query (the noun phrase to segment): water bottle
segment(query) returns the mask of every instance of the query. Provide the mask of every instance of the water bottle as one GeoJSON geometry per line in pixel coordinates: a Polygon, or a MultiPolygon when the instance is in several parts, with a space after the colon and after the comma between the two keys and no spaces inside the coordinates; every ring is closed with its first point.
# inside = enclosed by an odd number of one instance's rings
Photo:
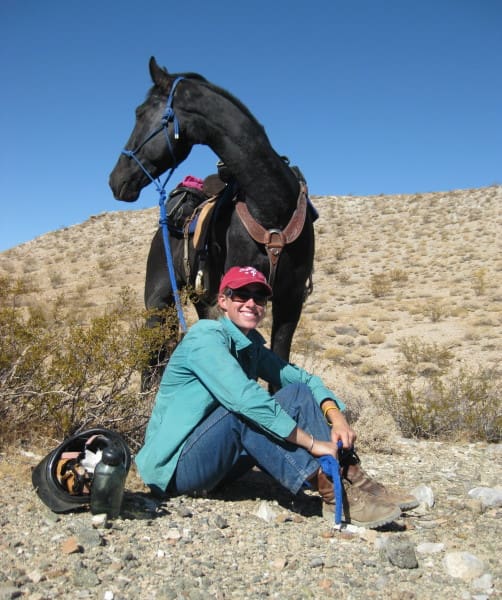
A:
{"type": "Polygon", "coordinates": [[[116,518],[120,514],[127,471],[123,461],[122,453],[117,447],[109,446],[103,449],[101,460],[95,467],[91,490],[91,513],[98,514],[106,513],[109,518],[116,518]]]}

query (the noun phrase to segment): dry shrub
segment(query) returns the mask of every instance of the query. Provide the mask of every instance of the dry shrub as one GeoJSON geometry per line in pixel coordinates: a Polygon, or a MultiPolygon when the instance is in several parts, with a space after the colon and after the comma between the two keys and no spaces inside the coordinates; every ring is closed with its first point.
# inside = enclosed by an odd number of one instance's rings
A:
{"type": "Polygon", "coordinates": [[[369,376],[381,375],[386,372],[387,369],[385,365],[379,363],[373,360],[368,360],[363,363],[359,368],[359,370],[362,375],[369,376]]]}
{"type": "Polygon", "coordinates": [[[451,369],[453,353],[443,345],[425,343],[417,338],[402,339],[399,348],[404,358],[401,369],[402,377],[396,382],[382,381],[376,403],[386,412],[392,414],[403,435],[427,438],[436,438],[448,440],[463,439],[474,441],[482,440],[490,442],[497,442],[501,441],[502,425],[502,402],[500,393],[501,381],[501,370],[479,366],[463,366],[458,369],[451,369]]]}
{"type": "Polygon", "coordinates": [[[401,373],[409,375],[416,375],[419,370],[421,364],[434,364],[441,373],[445,372],[450,365],[453,354],[448,347],[435,343],[428,343],[423,341],[416,337],[411,337],[400,339],[398,348],[404,359],[401,363],[401,373]]]}
{"type": "Polygon", "coordinates": [[[500,394],[500,372],[491,369],[479,368],[462,368],[459,372],[430,378],[422,378],[408,379],[396,386],[383,384],[380,404],[384,410],[391,413],[404,436],[431,439],[458,440],[500,442],[502,438],[502,406],[500,394]]]}
{"type": "Polygon", "coordinates": [[[346,252],[346,248],[342,246],[336,246],[335,249],[334,253],[336,260],[338,260],[339,261],[344,259],[346,252]]]}
{"type": "Polygon", "coordinates": [[[399,283],[404,283],[408,281],[408,274],[404,269],[396,268],[395,268],[390,270],[389,276],[391,281],[399,283]]]}
{"type": "Polygon", "coordinates": [[[344,363],[344,357],[346,353],[346,349],[338,347],[329,347],[324,351],[323,358],[327,360],[331,361],[335,363],[344,363]]]}
{"type": "Polygon", "coordinates": [[[445,303],[437,299],[432,299],[426,303],[423,309],[423,314],[431,319],[432,322],[436,322],[440,321],[444,317],[448,316],[449,312],[448,308],[445,303]]]}
{"type": "Polygon", "coordinates": [[[384,296],[388,294],[391,290],[391,283],[390,279],[386,273],[380,273],[378,274],[372,274],[370,282],[370,288],[371,292],[374,297],[379,298],[384,296]]]}
{"type": "Polygon", "coordinates": [[[381,344],[385,341],[386,337],[384,333],[380,330],[376,330],[374,331],[369,333],[368,336],[368,340],[370,344],[376,345],[381,344]]]}
{"type": "Polygon", "coordinates": [[[115,264],[113,259],[109,257],[103,257],[98,260],[98,261],[97,265],[100,273],[104,276],[106,276],[109,271],[113,270],[115,264]]]}
{"type": "Polygon", "coordinates": [[[177,325],[176,320],[168,313],[166,326],[148,330],[144,325],[144,313],[133,308],[130,290],[123,290],[119,302],[104,314],[84,324],[74,321],[61,296],[57,301],[51,314],[44,314],[38,307],[30,307],[28,316],[19,307],[19,297],[27,291],[24,284],[3,278],[0,282],[0,418],[3,426],[0,432],[0,446],[17,437],[29,439],[39,434],[60,438],[90,426],[101,425],[121,432],[133,447],[142,440],[146,422],[150,415],[152,396],[139,394],[138,374],[147,363],[153,349],[158,348],[177,325]]]}
{"type": "Polygon", "coordinates": [[[475,271],[472,276],[472,285],[476,295],[483,295],[486,290],[486,268],[480,268],[475,271]]]}
{"type": "Polygon", "coordinates": [[[338,277],[337,278],[339,283],[343,285],[347,285],[347,284],[351,283],[351,276],[349,272],[347,271],[342,271],[338,273],[338,277]]]}
{"type": "Polygon", "coordinates": [[[55,271],[57,272],[50,272],[49,277],[52,287],[55,288],[61,287],[64,283],[64,279],[63,275],[59,272],[55,271]]]}
{"type": "Polygon", "coordinates": [[[374,403],[367,403],[360,411],[358,418],[354,424],[354,428],[357,433],[357,444],[359,449],[375,452],[387,453],[391,452],[396,439],[400,436],[400,431],[392,415],[386,411],[381,411],[374,403]]]}
{"type": "Polygon", "coordinates": [[[372,397],[361,384],[360,379],[352,381],[346,380],[340,382],[336,392],[347,406],[345,415],[348,421],[353,427],[357,434],[356,446],[358,450],[386,453],[391,452],[397,437],[401,435],[399,430],[391,414],[386,411],[382,411],[381,406],[377,405],[372,397]]]}

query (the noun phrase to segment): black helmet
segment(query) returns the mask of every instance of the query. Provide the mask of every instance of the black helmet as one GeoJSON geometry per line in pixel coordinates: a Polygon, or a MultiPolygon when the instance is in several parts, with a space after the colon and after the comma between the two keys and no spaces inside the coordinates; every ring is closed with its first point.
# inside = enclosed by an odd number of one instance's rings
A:
{"type": "Polygon", "coordinates": [[[122,454],[125,468],[129,470],[131,462],[131,453],[124,439],[116,432],[99,427],[78,433],[68,438],[46,456],[32,471],[32,482],[39,497],[52,511],[58,513],[75,510],[90,503],[90,491],[95,464],[99,461],[104,448],[111,448],[122,454]]]}

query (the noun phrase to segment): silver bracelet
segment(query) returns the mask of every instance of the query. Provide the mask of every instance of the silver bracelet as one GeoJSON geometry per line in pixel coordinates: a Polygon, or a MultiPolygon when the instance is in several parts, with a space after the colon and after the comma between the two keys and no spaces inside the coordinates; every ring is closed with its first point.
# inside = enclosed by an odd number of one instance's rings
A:
{"type": "Polygon", "coordinates": [[[312,441],[311,442],[310,449],[309,447],[308,452],[311,452],[313,448],[315,440],[314,441],[314,436],[311,434],[312,441]]]}

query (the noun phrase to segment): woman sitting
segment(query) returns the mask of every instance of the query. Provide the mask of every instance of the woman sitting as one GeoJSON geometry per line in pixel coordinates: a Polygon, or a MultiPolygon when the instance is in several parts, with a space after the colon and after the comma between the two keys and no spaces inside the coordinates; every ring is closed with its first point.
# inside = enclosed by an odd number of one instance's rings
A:
{"type": "Polygon", "coordinates": [[[249,468],[255,464],[295,495],[304,487],[318,491],[323,501],[323,514],[333,519],[334,501],[333,482],[321,469],[319,458],[326,455],[338,458],[343,480],[345,521],[370,528],[388,524],[399,516],[401,511],[419,505],[413,496],[390,490],[369,477],[362,469],[353,447],[357,435],[343,416],[344,404],[318,377],[283,360],[264,345],[264,338],[255,330],[263,320],[272,291],[264,275],[251,266],[230,268],[221,280],[217,301],[221,316],[218,320],[203,319],[195,323],[172,354],[164,373],[146,432],[145,443],[137,455],[136,462],[143,481],[156,493],[171,495],[204,493],[212,490],[243,463],[249,468]],[[280,390],[273,395],[256,382],[258,377],[280,390]],[[338,453],[338,441],[344,445],[338,453]]]}

